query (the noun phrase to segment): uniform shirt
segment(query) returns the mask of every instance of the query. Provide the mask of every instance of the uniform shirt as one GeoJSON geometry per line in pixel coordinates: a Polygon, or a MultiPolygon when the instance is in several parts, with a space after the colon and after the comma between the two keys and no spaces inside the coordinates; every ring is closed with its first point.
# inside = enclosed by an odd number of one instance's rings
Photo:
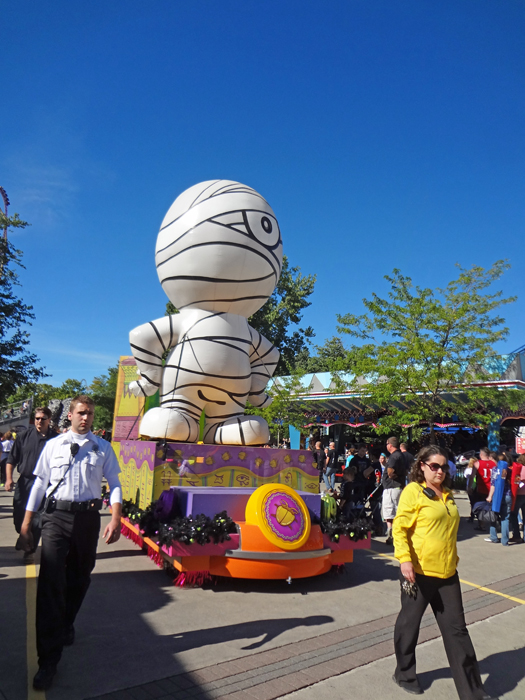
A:
{"type": "Polygon", "coordinates": [[[25,477],[31,478],[40,455],[47,441],[56,437],[57,433],[49,427],[45,435],[41,435],[34,426],[30,426],[27,430],[17,436],[9,454],[8,463],[17,467],[20,474],[25,477]]]}
{"type": "Polygon", "coordinates": [[[106,478],[110,488],[110,503],[122,503],[121,487],[119,479],[120,467],[112,447],[108,442],[90,432],[84,435],[79,435],[69,431],[48,442],[43,450],[34,472],[36,477],[26,509],[33,512],[37,510],[45,494],[49,494],[65,475],[64,483],[53,493],[53,497],[58,500],[81,502],[100,498],[102,478],[106,478]],[[79,452],[72,458],[71,446],[75,441],[79,446],[79,452]],[[68,468],[71,460],[72,466],[68,468]]]}

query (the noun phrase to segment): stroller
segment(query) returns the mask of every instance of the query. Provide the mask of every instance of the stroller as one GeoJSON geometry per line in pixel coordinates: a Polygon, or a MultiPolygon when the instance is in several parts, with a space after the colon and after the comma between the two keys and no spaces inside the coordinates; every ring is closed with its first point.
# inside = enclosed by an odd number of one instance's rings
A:
{"type": "Polygon", "coordinates": [[[382,536],[384,533],[384,525],[381,515],[381,500],[380,495],[382,491],[382,485],[380,482],[369,495],[359,497],[354,501],[347,501],[344,505],[340,512],[347,521],[352,522],[359,519],[367,519],[372,520],[374,527],[373,529],[376,536],[382,536]]]}

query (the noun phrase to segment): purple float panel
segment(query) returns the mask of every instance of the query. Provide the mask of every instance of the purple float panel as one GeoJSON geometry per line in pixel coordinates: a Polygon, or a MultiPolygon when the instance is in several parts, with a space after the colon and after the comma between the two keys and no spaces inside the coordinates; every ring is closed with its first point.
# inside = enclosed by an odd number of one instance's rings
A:
{"type": "MultiPolygon", "coordinates": [[[[252,488],[239,488],[187,487],[171,487],[177,491],[181,511],[184,516],[203,514],[211,518],[225,509],[229,516],[235,521],[245,521],[245,509],[249,498],[256,489],[252,488]]],[[[308,508],[311,516],[320,517],[320,509],[321,503],[320,494],[312,494],[304,492],[298,492],[308,508]]]]}

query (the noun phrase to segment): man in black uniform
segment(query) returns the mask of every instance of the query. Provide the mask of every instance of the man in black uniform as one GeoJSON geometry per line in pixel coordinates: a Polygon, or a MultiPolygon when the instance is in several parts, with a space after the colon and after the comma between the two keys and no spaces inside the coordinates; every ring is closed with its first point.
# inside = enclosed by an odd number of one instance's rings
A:
{"type": "MultiPolygon", "coordinates": [[[[6,465],[6,476],[5,491],[13,491],[13,470],[16,465],[20,474],[14,490],[13,509],[13,518],[16,531],[20,534],[22,523],[24,519],[28,498],[35,479],[33,472],[42,451],[47,441],[57,435],[56,431],[50,427],[51,411],[46,407],[40,407],[35,410],[35,424],[16,437],[6,465]]],[[[24,553],[24,561],[31,564],[34,560],[34,552],[37,548],[40,537],[40,518],[35,518],[32,525],[34,551],[24,553]]]]}

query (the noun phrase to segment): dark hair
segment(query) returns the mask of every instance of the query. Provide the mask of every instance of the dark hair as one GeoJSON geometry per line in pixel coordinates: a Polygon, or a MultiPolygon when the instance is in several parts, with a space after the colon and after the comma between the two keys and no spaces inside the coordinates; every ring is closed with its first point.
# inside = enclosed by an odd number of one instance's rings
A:
{"type": "Polygon", "coordinates": [[[85,395],[76,395],[71,401],[69,408],[69,411],[71,414],[78,403],[94,407],[94,403],[93,399],[89,396],[85,395]]]}
{"type": "Polygon", "coordinates": [[[501,450],[503,451],[499,451],[498,456],[498,460],[501,461],[505,461],[510,466],[513,462],[512,456],[506,451],[501,450]]]}
{"type": "Polygon", "coordinates": [[[356,472],[356,468],[354,467],[348,466],[350,467],[346,467],[343,471],[343,475],[348,475],[352,474],[355,478],[356,472]]]}
{"type": "Polygon", "coordinates": [[[490,451],[488,447],[482,447],[480,450],[480,455],[482,451],[488,457],[490,457],[490,451]]]}
{"type": "Polygon", "coordinates": [[[398,449],[399,447],[399,442],[398,438],[394,436],[395,437],[389,437],[387,440],[387,444],[389,444],[395,448],[398,449]]]}
{"type": "Polygon", "coordinates": [[[51,419],[52,414],[50,409],[47,407],[37,407],[34,412],[35,417],[37,413],[44,413],[48,419],[51,419]]]}
{"type": "MultiPolygon", "coordinates": [[[[428,462],[429,458],[435,455],[441,455],[448,461],[448,454],[447,450],[437,445],[429,445],[420,449],[410,470],[410,480],[419,483],[425,482],[425,478],[421,467],[421,463],[428,462]]],[[[443,484],[443,485],[450,488],[452,483],[450,475],[447,471],[443,484]]]]}

